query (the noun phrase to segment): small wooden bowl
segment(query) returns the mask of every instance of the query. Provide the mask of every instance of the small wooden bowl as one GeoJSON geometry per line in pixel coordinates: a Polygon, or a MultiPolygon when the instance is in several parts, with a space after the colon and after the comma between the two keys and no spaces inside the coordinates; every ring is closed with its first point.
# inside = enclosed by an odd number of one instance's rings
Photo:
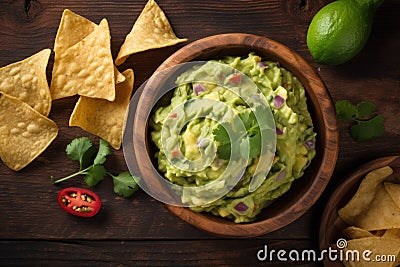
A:
{"type": "MultiPolygon", "coordinates": [[[[337,121],[333,104],[327,89],[316,71],[302,58],[296,53],[280,43],[267,38],[248,34],[233,33],[213,36],[196,41],[182,48],[168,58],[157,70],[160,71],[175,65],[191,61],[218,59],[226,55],[237,56],[247,56],[249,52],[254,52],[266,60],[278,61],[285,68],[292,72],[300,81],[306,89],[309,107],[317,134],[317,140],[316,147],[317,155],[305,172],[303,177],[294,182],[290,191],[282,196],[270,206],[264,209],[255,222],[242,224],[236,224],[228,220],[204,213],[196,213],[187,208],[165,205],[168,210],[185,221],[208,232],[223,236],[248,237],[265,234],[283,227],[297,219],[311,207],[319,197],[327,185],[335,167],[338,151],[338,138],[337,121]]],[[[137,102],[137,110],[141,112],[136,114],[133,129],[133,141],[136,158],[141,160],[138,166],[143,178],[157,176],[156,169],[152,162],[151,143],[148,131],[148,118],[142,114],[146,114],[156,101],[157,89],[153,86],[146,86],[137,102]]]]}
{"type": "MultiPolygon", "coordinates": [[[[321,220],[319,232],[319,240],[320,250],[328,249],[331,244],[335,244],[338,239],[343,237],[342,232],[348,225],[339,218],[338,214],[338,210],[344,206],[353,197],[359,186],[362,180],[366,175],[366,174],[375,169],[386,166],[392,167],[395,173],[400,173],[400,156],[391,156],[377,159],[364,164],[359,167],[351,174],[344,181],[334,192],[331,196],[326,206],[321,220]]],[[[328,267],[343,267],[344,265],[338,261],[334,262],[324,259],[324,265],[328,267]]]]}

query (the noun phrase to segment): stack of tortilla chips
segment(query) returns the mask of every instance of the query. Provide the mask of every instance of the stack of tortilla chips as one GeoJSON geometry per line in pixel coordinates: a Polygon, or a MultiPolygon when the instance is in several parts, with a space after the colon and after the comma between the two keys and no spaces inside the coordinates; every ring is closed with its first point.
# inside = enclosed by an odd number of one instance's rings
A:
{"type": "Polygon", "coordinates": [[[368,261],[360,257],[360,261],[347,260],[343,262],[345,266],[398,266],[400,258],[400,184],[386,182],[387,178],[393,173],[393,168],[386,166],[369,172],[362,181],[357,191],[353,197],[343,208],[338,211],[339,217],[350,226],[342,232],[349,239],[344,251],[358,251],[361,256],[363,252],[368,250],[373,253],[367,257],[372,261],[368,261]],[[386,258],[380,262],[375,261],[380,257],[386,258]]]}
{"type": "MultiPolygon", "coordinates": [[[[121,74],[114,65],[111,50],[110,33],[107,20],[103,19],[98,25],[85,18],[67,9],[63,13],[55,40],[54,49],[55,54],[50,89],[46,77],[46,68],[51,50],[46,49],[25,60],[10,65],[0,69],[0,156],[6,165],[15,170],[19,170],[26,166],[44,151],[57,136],[58,129],[55,123],[47,118],[51,107],[51,101],[75,95],[81,95],[70,118],[69,126],[77,126],[108,141],[113,148],[119,149],[122,141],[122,135],[125,118],[133,88],[134,74],[132,70],[128,69],[121,74]]],[[[122,46],[116,61],[117,66],[122,64],[129,55],[150,49],[173,45],[187,40],[177,38],[174,33],[165,15],[158,5],[153,0],[149,0],[122,46]]]]}
{"type": "Polygon", "coordinates": [[[22,61],[11,64],[0,69],[0,157],[5,164],[10,168],[17,171],[25,167],[43,152],[57,136],[58,132],[57,126],[54,122],[47,118],[51,108],[51,98],[46,76],[46,69],[50,53],[50,49],[45,49],[22,61]]]}

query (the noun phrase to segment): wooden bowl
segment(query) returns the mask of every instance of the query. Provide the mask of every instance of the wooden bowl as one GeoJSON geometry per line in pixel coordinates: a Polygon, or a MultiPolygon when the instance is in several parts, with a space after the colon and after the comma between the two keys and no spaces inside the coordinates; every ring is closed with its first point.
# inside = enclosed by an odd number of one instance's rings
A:
{"type": "MultiPolygon", "coordinates": [[[[311,207],[319,197],[325,188],[333,172],[337,158],[338,150],[338,138],[337,121],[333,104],[330,96],[322,80],[313,68],[302,58],[296,53],[280,43],[267,38],[248,34],[233,33],[213,36],[196,41],[187,45],[169,57],[165,62],[161,64],[157,71],[163,70],[175,65],[191,61],[218,59],[226,55],[237,56],[247,56],[249,52],[254,52],[266,60],[278,61],[285,68],[292,72],[300,81],[306,89],[309,107],[317,134],[316,151],[317,155],[305,172],[303,177],[294,182],[291,189],[270,206],[264,209],[255,222],[242,224],[236,224],[228,220],[204,213],[196,213],[187,208],[165,205],[168,210],[185,221],[208,232],[223,236],[248,237],[265,234],[283,227],[297,219],[311,207]]],[[[148,119],[146,115],[156,100],[157,88],[153,86],[146,86],[137,101],[137,112],[134,119],[133,136],[134,151],[136,158],[141,160],[138,165],[143,178],[157,176],[156,169],[152,162],[153,156],[148,130],[148,119]]]]}
{"type": "MultiPolygon", "coordinates": [[[[366,174],[375,169],[386,166],[391,166],[395,173],[400,173],[400,156],[391,156],[387,157],[381,158],[366,163],[359,167],[343,181],[339,187],[334,192],[331,196],[326,206],[321,220],[319,234],[319,240],[320,250],[327,249],[330,245],[335,243],[338,239],[343,237],[342,232],[348,225],[339,218],[338,214],[338,210],[344,206],[352,198],[366,174]]],[[[328,267],[343,267],[344,265],[340,262],[332,262],[325,258],[324,265],[328,267]]]]}

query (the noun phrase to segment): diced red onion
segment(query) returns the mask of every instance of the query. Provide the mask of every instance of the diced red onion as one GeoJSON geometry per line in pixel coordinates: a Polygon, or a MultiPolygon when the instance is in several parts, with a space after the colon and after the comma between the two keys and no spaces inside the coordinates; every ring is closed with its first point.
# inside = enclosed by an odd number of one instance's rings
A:
{"type": "Polygon", "coordinates": [[[275,181],[277,181],[277,182],[285,178],[286,174],[285,168],[284,170],[283,170],[276,176],[275,181]]]}
{"type": "Polygon", "coordinates": [[[234,206],[234,209],[240,213],[245,213],[248,209],[249,207],[245,204],[242,202],[240,202],[234,206]]]}
{"type": "Polygon", "coordinates": [[[276,134],[280,136],[283,135],[283,132],[280,128],[276,127],[276,134]]]}
{"type": "Polygon", "coordinates": [[[200,148],[204,148],[208,146],[210,141],[208,140],[210,139],[204,138],[199,138],[197,141],[197,146],[200,148]]]}
{"type": "Polygon", "coordinates": [[[309,140],[304,143],[305,147],[309,150],[315,149],[315,143],[311,140],[309,140]]]}
{"type": "Polygon", "coordinates": [[[264,68],[268,68],[268,64],[267,66],[264,62],[259,61],[261,62],[258,62],[257,66],[258,64],[258,67],[264,68]]]}
{"type": "Polygon", "coordinates": [[[275,97],[273,101],[275,108],[279,109],[283,104],[284,104],[285,100],[284,98],[278,95],[276,96],[275,97]]]}
{"type": "Polygon", "coordinates": [[[199,83],[198,83],[194,85],[193,88],[195,94],[198,95],[199,95],[200,92],[203,92],[207,89],[204,87],[205,86],[199,83]]]}
{"type": "Polygon", "coordinates": [[[172,113],[172,115],[171,113],[169,117],[172,118],[177,118],[177,113],[172,113]]]}

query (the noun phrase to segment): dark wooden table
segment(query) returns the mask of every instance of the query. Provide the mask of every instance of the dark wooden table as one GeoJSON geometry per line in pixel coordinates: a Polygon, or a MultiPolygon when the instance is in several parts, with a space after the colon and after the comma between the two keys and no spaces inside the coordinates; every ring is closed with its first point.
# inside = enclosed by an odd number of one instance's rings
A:
{"type": "MultiPolygon", "coordinates": [[[[330,0],[254,0],[223,0],[219,1],[159,0],[159,4],[167,15],[177,35],[188,38],[189,42],[214,34],[232,32],[243,32],[265,36],[283,43],[300,54],[318,70],[334,100],[348,99],[355,103],[362,101],[370,101],[376,104],[378,111],[385,119],[385,135],[364,143],[353,142],[349,134],[349,124],[340,123],[340,150],[335,172],[327,189],[317,203],[300,219],[284,228],[264,236],[248,239],[233,239],[217,237],[199,230],[181,221],[165,209],[162,204],[140,191],[129,199],[118,198],[113,192],[111,179],[106,179],[93,189],[102,198],[103,208],[99,214],[89,220],[72,216],[61,210],[56,201],[57,193],[60,189],[69,186],[85,186],[82,179],[76,179],[55,187],[50,181],[50,176],[64,176],[75,171],[77,167],[64,153],[65,147],[74,137],[89,136],[93,141],[99,139],[79,129],[68,127],[68,120],[77,97],[54,101],[50,117],[59,125],[59,135],[46,151],[31,164],[20,172],[13,172],[0,162],[0,266],[22,265],[37,266],[121,266],[125,265],[152,266],[258,266],[318,266],[316,262],[261,262],[256,259],[257,251],[268,245],[268,249],[318,249],[318,230],[320,218],[327,199],[336,186],[357,166],[377,157],[400,154],[400,88],[399,84],[400,70],[398,17],[400,13],[400,1],[388,0],[377,10],[370,39],[364,50],[353,60],[340,66],[333,67],[316,64],[311,58],[305,40],[308,25],[316,12],[330,0]]],[[[0,67],[23,59],[44,48],[52,48],[62,11],[67,7],[97,23],[105,16],[109,21],[112,39],[112,52],[115,57],[123,41],[147,0],[129,1],[125,0],[99,1],[1,0],[0,5],[0,67]]],[[[160,63],[185,44],[149,51],[132,56],[119,69],[133,68],[136,76],[135,89],[150,76],[160,63]]],[[[112,152],[105,166],[115,173],[127,169],[122,150],[112,152]]],[[[48,67],[49,78],[53,63],[53,54],[48,67]]]]}

